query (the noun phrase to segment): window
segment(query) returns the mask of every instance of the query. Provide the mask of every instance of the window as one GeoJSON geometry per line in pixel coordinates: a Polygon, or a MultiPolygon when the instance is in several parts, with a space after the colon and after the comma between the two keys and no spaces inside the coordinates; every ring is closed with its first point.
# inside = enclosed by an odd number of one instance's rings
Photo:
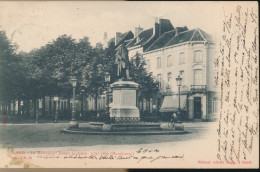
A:
{"type": "Polygon", "coordinates": [[[212,103],[213,107],[213,113],[218,113],[218,102],[217,98],[213,98],[213,105],[212,103]]]}
{"type": "Polygon", "coordinates": [[[161,57],[158,57],[157,60],[157,68],[160,68],[161,66],[161,57]]]}
{"type": "Polygon", "coordinates": [[[159,85],[159,89],[161,89],[161,81],[162,77],[161,79],[161,74],[158,74],[157,76],[157,80],[159,85]]]}
{"type": "Polygon", "coordinates": [[[167,66],[172,66],[173,64],[173,58],[170,54],[167,58],[167,66]]]}
{"type": "Polygon", "coordinates": [[[148,70],[151,69],[151,61],[149,60],[146,61],[147,65],[147,68],[148,70]]]}
{"type": "Polygon", "coordinates": [[[180,53],[179,58],[179,64],[185,64],[185,58],[184,53],[180,53]]]}
{"type": "Polygon", "coordinates": [[[172,78],[172,73],[168,73],[167,76],[167,87],[171,88],[172,78]]]}
{"type": "Polygon", "coordinates": [[[179,74],[182,79],[182,85],[184,82],[184,70],[180,70],[182,71],[179,71],[179,74]]]}
{"type": "Polygon", "coordinates": [[[195,70],[194,73],[194,84],[197,85],[203,85],[203,75],[202,70],[195,70]]]}
{"type": "Polygon", "coordinates": [[[202,63],[203,61],[202,55],[202,51],[195,51],[194,63],[202,63]]]}

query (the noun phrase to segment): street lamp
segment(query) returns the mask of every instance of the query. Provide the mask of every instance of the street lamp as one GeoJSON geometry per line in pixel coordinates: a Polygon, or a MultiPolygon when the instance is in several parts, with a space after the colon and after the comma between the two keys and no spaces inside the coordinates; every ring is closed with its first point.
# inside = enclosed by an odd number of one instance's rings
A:
{"type": "Polygon", "coordinates": [[[109,114],[109,89],[110,75],[107,71],[105,74],[105,81],[107,85],[106,100],[106,109],[108,116],[109,114]]]}
{"type": "Polygon", "coordinates": [[[110,82],[110,75],[107,71],[105,74],[105,82],[108,83],[110,82]]]}
{"type": "Polygon", "coordinates": [[[81,107],[81,118],[84,114],[84,94],[85,90],[83,88],[81,91],[82,98],[81,107]]]}
{"type": "Polygon", "coordinates": [[[181,113],[180,104],[180,88],[182,84],[182,79],[179,75],[176,79],[177,84],[178,88],[178,102],[179,100],[178,104],[179,102],[178,107],[177,118],[177,122],[181,123],[180,122],[179,120],[180,118],[181,113]]]}
{"type": "Polygon", "coordinates": [[[70,80],[71,83],[73,87],[73,96],[72,111],[72,119],[69,124],[69,127],[72,128],[78,128],[78,122],[76,120],[76,116],[75,101],[75,90],[77,82],[77,80],[75,76],[72,76],[70,80]]]}
{"type": "Polygon", "coordinates": [[[56,106],[55,119],[54,123],[58,123],[58,120],[60,108],[60,102],[59,97],[55,96],[57,97],[54,97],[54,101],[56,102],[56,106]]]}

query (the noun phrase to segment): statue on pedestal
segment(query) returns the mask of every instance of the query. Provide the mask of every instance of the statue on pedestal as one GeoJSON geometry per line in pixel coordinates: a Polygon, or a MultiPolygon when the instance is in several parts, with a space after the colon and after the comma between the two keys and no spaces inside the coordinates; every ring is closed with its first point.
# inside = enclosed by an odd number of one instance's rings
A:
{"type": "Polygon", "coordinates": [[[129,62],[128,51],[126,47],[125,42],[124,42],[116,49],[116,53],[115,64],[117,64],[117,76],[121,79],[125,80],[129,80],[131,79],[129,75],[129,62]]]}

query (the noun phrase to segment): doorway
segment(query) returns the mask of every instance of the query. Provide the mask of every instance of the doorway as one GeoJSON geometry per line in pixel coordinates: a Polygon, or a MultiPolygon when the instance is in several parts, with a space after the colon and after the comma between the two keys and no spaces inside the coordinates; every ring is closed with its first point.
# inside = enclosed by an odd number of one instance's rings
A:
{"type": "Polygon", "coordinates": [[[201,97],[194,97],[194,119],[201,119],[201,97]]]}

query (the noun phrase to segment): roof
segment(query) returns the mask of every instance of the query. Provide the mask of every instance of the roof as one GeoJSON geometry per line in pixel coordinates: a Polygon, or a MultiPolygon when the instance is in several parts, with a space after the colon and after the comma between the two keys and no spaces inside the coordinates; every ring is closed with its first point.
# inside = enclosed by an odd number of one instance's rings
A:
{"type": "Polygon", "coordinates": [[[173,37],[165,46],[169,46],[182,43],[185,42],[187,42],[191,40],[193,33],[194,35],[195,30],[193,29],[194,30],[190,30],[179,33],[178,35],[173,37]]]}
{"type": "Polygon", "coordinates": [[[117,47],[122,44],[122,42],[126,41],[127,40],[132,39],[134,36],[132,32],[131,31],[127,31],[129,32],[126,32],[119,36],[120,38],[120,40],[117,45],[114,46],[117,47]]]}
{"type": "Polygon", "coordinates": [[[181,43],[193,41],[212,41],[212,39],[210,35],[200,29],[192,29],[194,30],[189,30],[181,32],[177,35],[175,35],[175,31],[170,31],[165,33],[158,38],[145,52],[151,51],[154,50],[161,48],[179,44],[181,43]]]}
{"type": "Polygon", "coordinates": [[[151,29],[144,30],[141,32],[140,33],[140,34],[127,44],[128,49],[129,47],[133,47],[138,45],[142,45],[146,43],[153,35],[153,28],[149,28],[151,29]],[[140,41],[138,43],[137,40],[138,36],[140,41]]]}
{"type": "MultiPolygon", "coordinates": [[[[127,40],[131,40],[134,36],[132,32],[133,31],[128,31],[124,33],[119,36],[120,41],[119,41],[117,45],[114,46],[116,47],[122,43],[124,41],[130,42],[127,40]]],[[[115,37],[111,38],[108,42],[108,47],[111,43],[115,44],[115,37]]]]}
{"type": "Polygon", "coordinates": [[[149,51],[161,48],[165,46],[172,38],[175,34],[175,31],[173,30],[171,31],[169,31],[165,33],[156,40],[146,51],[149,51]]]}

